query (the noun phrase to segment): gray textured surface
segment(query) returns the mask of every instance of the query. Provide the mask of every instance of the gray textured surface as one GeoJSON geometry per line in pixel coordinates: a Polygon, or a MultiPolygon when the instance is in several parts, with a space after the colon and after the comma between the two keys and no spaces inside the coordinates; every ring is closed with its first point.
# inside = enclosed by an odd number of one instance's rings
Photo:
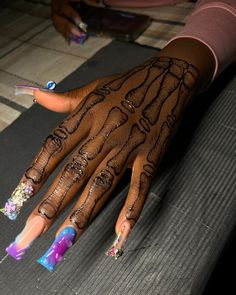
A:
{"type": "MultiPolygon", "coordinates": [[[[50,273],[35,262],[47,249],[53,240],[54,234],[68,212],[68,208],[45,235],[38,239],[20,263],[8,258],[0,264],[0,294],[81,294],[118,294],[151,294],[170,295],[201,294],[208,278],[218,258],[236,223],[236,201],[235,197],[236,185],[236,165],[235,156],[236,138],[235,99],[236,79],[232,79],[227,84],[225,79],[219,79],[216,84],[197,100],[195,104],[188,110],[179,133],[154,180],[152,189],[140,219],[136,225],[128,241],[126,255],[116,261],[106,257],[104,253],[114,238],[114,225],[128,188],[120,186],[109,203],[77,243],[67,253],[64,260],[54,273],[50,273]]],[[[29,164],[47,134],[64,117],[45,110],[38,106],[34,106],[24,114],[0,135],[1,206],[14,188],[24,170],[29,164]]],[[[85,83],[99,76],[128,69],[153,55],[154,50],[126,43],[114,42],[102,50],[79,69],[61,83],[60,90],[69,89],[85,83]]],[[[27,217],[49,184],[50,179],[44,189],[25,208],[16,222],[8,221],[4,216],[0,216],[0,260],[5,254],[4,250],[21,230],[27,217]]],[[[127,179],[123,179],[121,184],[125,185],[127,179]]]]}

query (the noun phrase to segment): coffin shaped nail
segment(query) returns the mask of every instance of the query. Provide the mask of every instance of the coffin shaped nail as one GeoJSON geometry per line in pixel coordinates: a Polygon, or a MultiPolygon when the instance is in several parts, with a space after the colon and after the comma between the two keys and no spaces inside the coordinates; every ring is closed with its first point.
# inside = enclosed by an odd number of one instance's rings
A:
{"type": "Polygon", "coordinates": [[[67,226],[69,227],[64,228],[57,237],[51,246],[47,251],[41,258],[36,261],[40,263],[40,264],[52,272],[57,264],[61,262],[63,256],[70,247],[74,244],[76,237],[76,230],[71,226],[67,226]]]}
{"type": "Polygon", "coordinates": [[[15,220],[20,212],[20,210],[23,206],[23,205],[34,193],[34,189],[32,185],[30,183],[26,182],[21,182],[16,188],[9,199],[7,201],[4,208],[0,209],[0,213],[1,212],[7,216],[10,220],[15,220]]]}
{"type": "Polygon", "coordinates": [[[41,217],[39,216],[35,216],[28,222],[27,222],[25,227],[21,233],[17,236],[14,242],[10,244],[10,246],[6,248],[6,252],[12,257],[17,260],[21,260],[23,256],[30,247],[35,239],[39,236],[41,235],[45,228],[46,224],[45,220],[41,217]]]}
{"type": "Polygon", "coordinates": [[[130,223],[128,221],[124,221],[121,226],[119,231],[112,245],[105,254],[108,256],[114,257],[117,260],[119,257],[123,255],[125,248],[125,244],[131,229],[130,223]]]}

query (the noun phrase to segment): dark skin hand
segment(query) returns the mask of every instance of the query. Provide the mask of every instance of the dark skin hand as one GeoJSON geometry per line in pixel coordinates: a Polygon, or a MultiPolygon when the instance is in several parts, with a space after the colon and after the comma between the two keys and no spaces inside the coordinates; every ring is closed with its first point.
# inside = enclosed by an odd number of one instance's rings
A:
{"type": "Polygon", "coordinates": [[[69,159],[54,180],[49,190],[29,217],[28,222],[35,216],[40,216],[45,222],[44,232],[48,230],[55,219],[81,188],[85,187],[76,204],[58,231],[58,233],[67,226],[71,226],[77,231],[77,240],[94,217],[98,214],[112,193],[127,168],[131,167],[132,173],[129,192],[116,224],[116,233],[120,232],[122,224],[126,224],[125,238],[138,220],[148,195],[151,184],[152,178],[180,122],[184,111],[195,95],[210,84],[214,69],[214,58],[211,52],[203,43],[190,39],[184,38],[173,41],[156,56],[146,62],[127,72],[99,79],[82,88],[73,90],[63,94],[47,93],[36,89],[35,94],[36,101],[49,109],[61,112],[70,112],[69,116],[47,137],[40,151],[20,181],[32,183],[35,195],[61,160],[73,150],[69,159]]]}
{"type": "MultiPolygon", "coordinates": [[[[69,42],[70,42],[70,36],[72,35],[76,37],[77,35],[77,37],[81,36],[81,30],[76,26],[76,22],[79,21],[83,21],[81,17],[78,13],[74,8],[72,4],[72,3],[81,2],[78,0],[79,1],[61,0],[52,0],[51,4],[52,18],[52,19],[54,26],[59,33],[69,42]]],[[[88,0],[87,1],[83,1],[89,5],[94,6],[98,5],[96,0],[88,0]]]]}

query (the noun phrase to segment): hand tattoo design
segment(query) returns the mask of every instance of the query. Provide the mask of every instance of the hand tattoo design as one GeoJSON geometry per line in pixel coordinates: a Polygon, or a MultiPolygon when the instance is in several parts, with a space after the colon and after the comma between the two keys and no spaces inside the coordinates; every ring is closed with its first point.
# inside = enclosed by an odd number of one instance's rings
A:
{"type": "Polygon", "coordinates": [[[37,208],[37,214],[51,222],[61,211],[83,185],[87,184],[77,204],[68,218],[67,225],[75,227],[78,233],[83,231],[105,202],[115,187],[127,168],[131,166],[133,171],[129,193],[123,209],[124,223],[116,241],[107,255],[117,257],[123,253],[123,248],[122,244],[126,239],[130,230],[139,218],[150,188],[152,178],[180,121],[183,111],[188,104],[194,93],[199,74],[198,70],[192,65],[183,60],[167,57],[154,57],[147,62],[125,73],[100,80],[98,86],[88,94],[72,113],[47,137],[38,155],[24,175],[24,181],[30,182],[34,193],[41,186],[58,163],[73,150],[72,155],[56,178],[51,187],[37,208]]]}

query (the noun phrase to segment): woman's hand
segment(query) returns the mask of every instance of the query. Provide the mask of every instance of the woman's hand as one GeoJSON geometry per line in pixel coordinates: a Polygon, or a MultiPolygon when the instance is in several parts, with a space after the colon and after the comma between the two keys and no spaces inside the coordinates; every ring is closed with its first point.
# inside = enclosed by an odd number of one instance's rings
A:
{"type": "Polygon", "coordinates": [[[184,109],[193,95],[199,73],[196,67],[183,60],[169,57],[155,57],[145,63],[125,73],[100,79],[80,89],[76,89],[63,94],[44,92],[39,90],[35,91],[35,98],[41,104],[53,110],[71,112],[69,116],[47,137],[40,151],[24,174],[19,184],[8,201],[4,210],[5,214],[12,219],[16,218],[24,202],[36,194],[59,163],[70,153],[72,154],[54,180],[50,188],[41,201],[28,218],[26,226],[15,242],[7,248],[7,253],[19,260],[36,237],[47,231],[55,219],[81,188],[85,187],[75,206],[59,229],[56,240],[39,262],[52,271],[65,252],[79,237],[95,216],[102,208],[128,167],[132,168],[132,174],[129,192],[116,224],[117,237],[107,254],[116,258],[122,254],[124,249],[124,243],[140,215],[149,191],[152,177],[166,149],[170,139],[174,133],[184,109]]]}
{"type": "Polygon", "coordinates": [[[58,32],[69,42],[72,40],[78,43],[83,43],[84,40],[86,35],[85,34],[80,28],[79,30],[79,24],[80,26],[82,20],[80,16],[77,12],[72,6],[70,0],[52,0],[51,6],[52,12],[52,20],[55,27],[58,32]]]}

